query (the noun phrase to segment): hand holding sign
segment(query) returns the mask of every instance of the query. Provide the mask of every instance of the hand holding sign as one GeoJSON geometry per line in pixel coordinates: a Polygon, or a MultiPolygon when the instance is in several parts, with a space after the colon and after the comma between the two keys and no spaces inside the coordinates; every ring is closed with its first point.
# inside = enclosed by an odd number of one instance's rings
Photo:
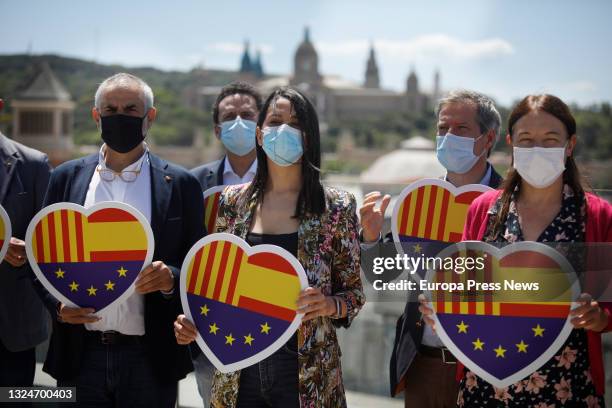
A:
{"type": "MultiPolygon", "coordinates": [[[[192,325],[197,329],[196,341],[209,360],[223,373],[242,369],[265,359],[285,344],[298,328],[302,319],[296,302],[300,293],[308,284],[304,270],[295,257],[282,248],[271,245],[259,245],[252,248],[241,238],[225,233],[216,233],[204,237],[193,246],[186,257],[181,270],[180,291],[182,304],[186,317],[193,325],[180,316],[175,325],[176,340],[183,344],[190,342],[193,337],[192,325]]],[[[308,311],[321,311],[314,308],[308,311]]]]}
{"type": "Polygon", "coordinates": [[[475,241],[468,241],[449,246],[436,256],[441,259],[457,259],[471,257],[481,257],[484,261],[484,268],[473,267],[459,274],[455,270],[442,267],[427,270],[428,287],[436,288],[425,292],[426,303],[422,298],[420,308],[427,323],[436,328],[436,332],[444,344],[458,360],[480,377],[498,388],[506,387],[536,371],[554,355],[564,343],[572,329],[572,315],[578,315],[589,324],[598,324],[596,308],[590,303],[574,310],[579,293],[579,282],[571,265],[560,253],[546,245],[534,242],[518,242],[499,249],[487,243],[475,241]],[[458,289],[451,291],[445,288],[451,285],[458,289]]]}

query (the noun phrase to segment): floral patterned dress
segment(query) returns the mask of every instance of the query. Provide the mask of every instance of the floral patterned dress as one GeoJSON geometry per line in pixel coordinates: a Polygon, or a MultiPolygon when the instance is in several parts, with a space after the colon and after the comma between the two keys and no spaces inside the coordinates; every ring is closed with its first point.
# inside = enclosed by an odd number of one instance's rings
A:
{"type": "MultiPolygon", "coordinates": [[[[564,344],[552,359],[538,370],[522,380],[506,388],[499,389],[480,379],[472,372],[467,369],[461,382],[457,405],[461,407],[471,408],[482,407],[539,408],[574,407],[605,408],[604,399],[596,394],[590,371],[586,332],[582,329],[574,329],[564,344]]],[[[563,196],[561,210],[554,220],[540,235],[537,242],[584,242],[586,203],[584,195],[575,195],[570,187],[566,185],[563,190],[563,196]]],[[[489,210],[489,222],[483,241],[493,243],[510,243],[524,240],[519,221],[515,198],[517,191],[511,197],[507,219],[500,231],[493,231],[493,225],[501,207],[500,199],[489,210]]],[[[581,261],[573,254],[565,254],[572,263],[581,261]]]]}

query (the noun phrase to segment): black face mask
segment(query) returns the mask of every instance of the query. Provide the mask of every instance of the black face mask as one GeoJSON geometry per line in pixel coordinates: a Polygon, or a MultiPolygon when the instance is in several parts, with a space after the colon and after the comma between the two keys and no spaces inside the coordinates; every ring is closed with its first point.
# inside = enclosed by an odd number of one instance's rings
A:
{"type": "Polygon", "coordinates": [[[109,116],[101,117],[100,116],[102,139],[111,149],[120,153],[127,153],[133,149],[144,140],[143,130],[142,129],[144,118],[129,116],[127,115],[118,114],[109,116]]]}

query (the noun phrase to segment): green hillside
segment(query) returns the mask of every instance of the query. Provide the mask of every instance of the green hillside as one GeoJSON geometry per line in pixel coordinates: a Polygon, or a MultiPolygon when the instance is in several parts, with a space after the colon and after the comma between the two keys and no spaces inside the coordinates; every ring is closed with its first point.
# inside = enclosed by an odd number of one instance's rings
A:
{"type": "Polygon", "coordinates": [[[83,60],[52,55],[31,56],[23,55],[0,56],[0,96],[8,103],[0,118],[0,129],[11,134],[11,117],[10,102],[28,83],[35,74],[39,63],[43,60],[47,61],[56,75],[67,88],[76,104],[74,119],[75,125],[75,142],[79,144],[96,143],[99,138],[90,115],[95,90],[101,81],[117,72],[129,72],[142,78],[150,84],[155,94],[155,104],[158,109],[158,121],[150,133],[157,143],[186,145],[191,143],[195,127],[210,127],[211,122],[209,112],[192,108],[188,102],[188,94],[201,86],[213,86],[226,84],[236,78],[235,72],[215,70],[193,70],[188,72],[166,71],[148,67],[130,68],[118,65],[105,65],[83,60]]]}

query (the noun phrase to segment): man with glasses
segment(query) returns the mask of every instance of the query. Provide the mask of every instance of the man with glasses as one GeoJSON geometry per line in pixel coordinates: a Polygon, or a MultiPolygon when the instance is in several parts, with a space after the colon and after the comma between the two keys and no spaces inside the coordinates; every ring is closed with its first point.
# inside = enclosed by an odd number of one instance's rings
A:
{"type": "Polygon", "coordinates": [[[98,314],[91,308],[77,308],[62,304],[37,283],[38,291],[54,318],[53,332],[44,370],[56,378],[59,386],[76,386],[79,406],[144,406],[173,407],[176,400],[177,382],[192,369],[188,349],[177,345],[173,333],[173,321],[181,309],[178,289],[180,268],[186,254],[193,244],[204,235],[202,192],[196,179],[184,169],[167,162],[150,152],[144,140],[156,117],[152,90],[142,79],[121,72],[103,81],[96,92],[92,115],[104,142],[98,153],[60,165],[52,175],[44,204],[49,205],[58,202],[73,202],[88,207],[103,201],[117,201],[129,204],[139,210],[151,224],[155,240],[154,261],[140,272],[135,284],[135,292],[121,303],[98,314]]]}

